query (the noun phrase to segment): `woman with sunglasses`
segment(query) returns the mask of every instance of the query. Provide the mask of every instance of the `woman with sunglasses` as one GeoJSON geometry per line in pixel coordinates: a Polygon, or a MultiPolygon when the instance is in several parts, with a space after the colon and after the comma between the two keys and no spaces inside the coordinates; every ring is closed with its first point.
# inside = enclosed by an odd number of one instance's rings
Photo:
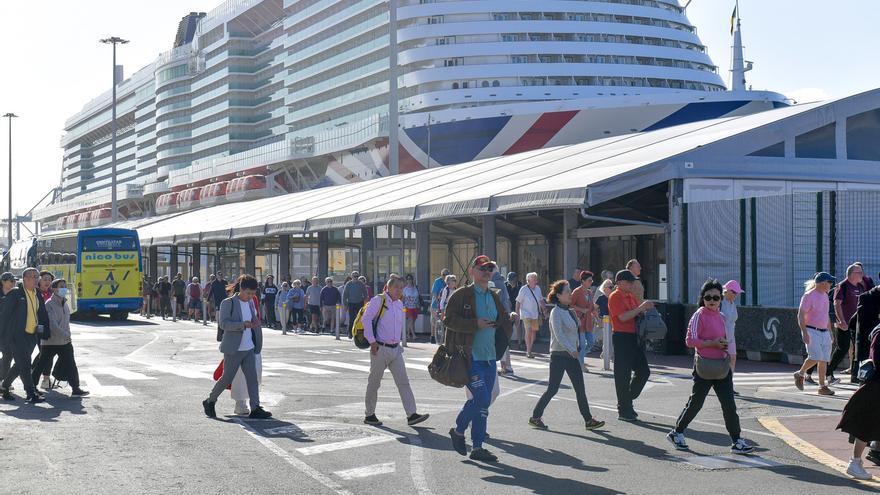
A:
{"type": "Polygon", "coordinates": [[[699,307],[692,317],[687,327],[686,346],[695,349],[697,363],[693,372],[693,384],[692,393],[673,430],[668,433],[667,438],[678,450],[689,450],[684,437],[684,431],[701,409],[710,390],[713,389],[721,404],[725,426],[733,442],[729,450],[736,454],[748,454],[755,450],[753,446],[741,437],[741,429],[734,398],[732,372],[729,367],[729,359],[727,347],[725,319],[720,311],[723,287],[717,280],[709,279],[703,285],[700,292],[699,307]],[[727,373],[721,378],[707,377],[701,376],[701,366],[699,359],[723,368],[726,360],[727,373]]]}

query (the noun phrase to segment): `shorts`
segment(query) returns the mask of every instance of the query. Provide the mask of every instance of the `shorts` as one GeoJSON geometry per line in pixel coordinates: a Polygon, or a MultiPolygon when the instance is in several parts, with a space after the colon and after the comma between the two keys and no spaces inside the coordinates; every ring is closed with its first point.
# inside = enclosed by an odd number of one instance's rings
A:
{"type": "Polygon", "coordinates": [[[184,306],[185,304],[185,296],[183,295],[175,295],[176,303],[180,306],[184,306]]]}
{"type": "Polygon", "coordinates": [[[417,308],[407,308],[406,311],[406,318],[411,320],[415,320],[417,319],[419,314],[420,314],[420,310],[417,308]]]}
{"type": "Polygon", "coordinates": [[[311,315],[320,317],[321,314],[321,310],[319,305],[308,305],[308,310],[311,315]]]}
{"type": "Polygon", "coordinates": [[[828,362],[831,358],[832,346],[832,339],[830,333],[827,331],[820,331],[810,327],[807,327],[807,332],[810,339],[810,344],[806,345],[808,359],[818,361],[828,362]]]}
{"type": "Polygon", "coordinates": [[[538,331],[541,325],[541,319],[522,318],[524,329],[528,331],[538,331]]]}
{"type": "Polygon", "coordinates": [[[202,308],[201,300],[199,299],[191,299],[189,305],[189,309],[197,310],[201,310],[202,308]]]}

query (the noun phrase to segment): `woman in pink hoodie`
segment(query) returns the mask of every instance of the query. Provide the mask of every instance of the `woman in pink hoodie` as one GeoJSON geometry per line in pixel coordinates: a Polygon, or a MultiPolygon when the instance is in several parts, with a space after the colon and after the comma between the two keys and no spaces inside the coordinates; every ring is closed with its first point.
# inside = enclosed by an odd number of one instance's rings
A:
{"type": "Polygon", "coordinates": [[[726,331],[724,315],[720,311],[723,287],[717,280],[709,279],[703,285],[700,292],[699,307],[692,317],[687,328],[686,345],[696,351],[695,359],[703,362],[694,365],[692,393],[673,430],[667,435],[667,439],[679,450],[689,450],[683,434],[685,430],[701,409],[710,390],[713,389],[721,404],[725,425],[732,440],[730,451],[737,454],[748,454],[755,450],[753,446],[741,437],[741,427],[735,404],[732,375],[727,348],[726,331]]]}

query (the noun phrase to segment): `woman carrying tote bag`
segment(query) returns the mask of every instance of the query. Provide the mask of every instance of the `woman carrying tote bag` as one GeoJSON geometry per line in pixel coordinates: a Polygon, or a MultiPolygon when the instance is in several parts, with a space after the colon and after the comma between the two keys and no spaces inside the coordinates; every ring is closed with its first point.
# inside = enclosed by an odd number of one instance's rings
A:
{"type": "Polygon", "coordinates": [[[703,285],[700,292],[699,307],[690,320],[687,331],[686,346],[695,349],[695,362],[692,393],[687,404],[678,418],[675,429],[668,433],[667,438],[678,450],[689,450],[683,434],[685,430],[701,409],[710,390],[714,389],[722,408],[724,422],[733,443],[730,448],[731,452],[737,454],[748,454],[755,450],[753,446],[741,437],[741,429],[734,398],[732,374],[727,348],[725,320],[720,311],[723,287],[717,280],[709,279],[703,285]]]}

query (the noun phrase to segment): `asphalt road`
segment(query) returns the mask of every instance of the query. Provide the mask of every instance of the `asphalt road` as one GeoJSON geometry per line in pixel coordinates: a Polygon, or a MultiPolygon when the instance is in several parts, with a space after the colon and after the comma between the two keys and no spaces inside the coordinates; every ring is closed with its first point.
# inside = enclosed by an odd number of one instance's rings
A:
{"type": "Polygon", "coordinates": [[[632,424],[617,421],[612,374],[601,370],[600,360],[592,359],[593,372],[585,376],[593,415],[608,422],[602,431],[585,432],[568,379],[543,417],[550,431],[531,430],[526,422],[546,384],[548,359],[514,356],[515,377],[501,379],[501,395],[490,411],[487,447],[501,458],[497,464],[476,463],[453,452],[447,433],[466,396],[463,389],[446,388],[431,380],[425,368],[435,346],[413,342],[406,350],[409,375],[420,410],[432,417],[417,428],[408,427],[391,376],[385,374],[377,414],[386,424],[378,429],[361,424],[369,354],[358,350],[346,339],[265,331],[262,399],[273,420],[252,420],[232,416],[233,402],[226,393],[218,402],[218,420],[205,418],[200,404],[212,385],[211,373],[220,359],[213,326],[136,318],[124,324],[106,321],[74,324],[74,342],[84,387],[94,392],[90,397],[72,400],[66,387],[51,391],[45,404],[27,405],[21,400],[0,403],[0,493],[385,494],[592,494],[737,493],[759,489],[775,494],[858,493],[866,489],[795,451],[758,424],[759,416],[838,415],[851,391],[843,388],[831,399],[793,388],[790,365],[742,362],[737,374],[738,404],[745,436],[759,446],[754,456],[732,456],[718,403],[712,395],[686,435],[692,451],[679,453],[664,439],[690,394],[689,360],[682,357],[652,356],[652,379],[636,406],[642,421],[632,424]]]}

